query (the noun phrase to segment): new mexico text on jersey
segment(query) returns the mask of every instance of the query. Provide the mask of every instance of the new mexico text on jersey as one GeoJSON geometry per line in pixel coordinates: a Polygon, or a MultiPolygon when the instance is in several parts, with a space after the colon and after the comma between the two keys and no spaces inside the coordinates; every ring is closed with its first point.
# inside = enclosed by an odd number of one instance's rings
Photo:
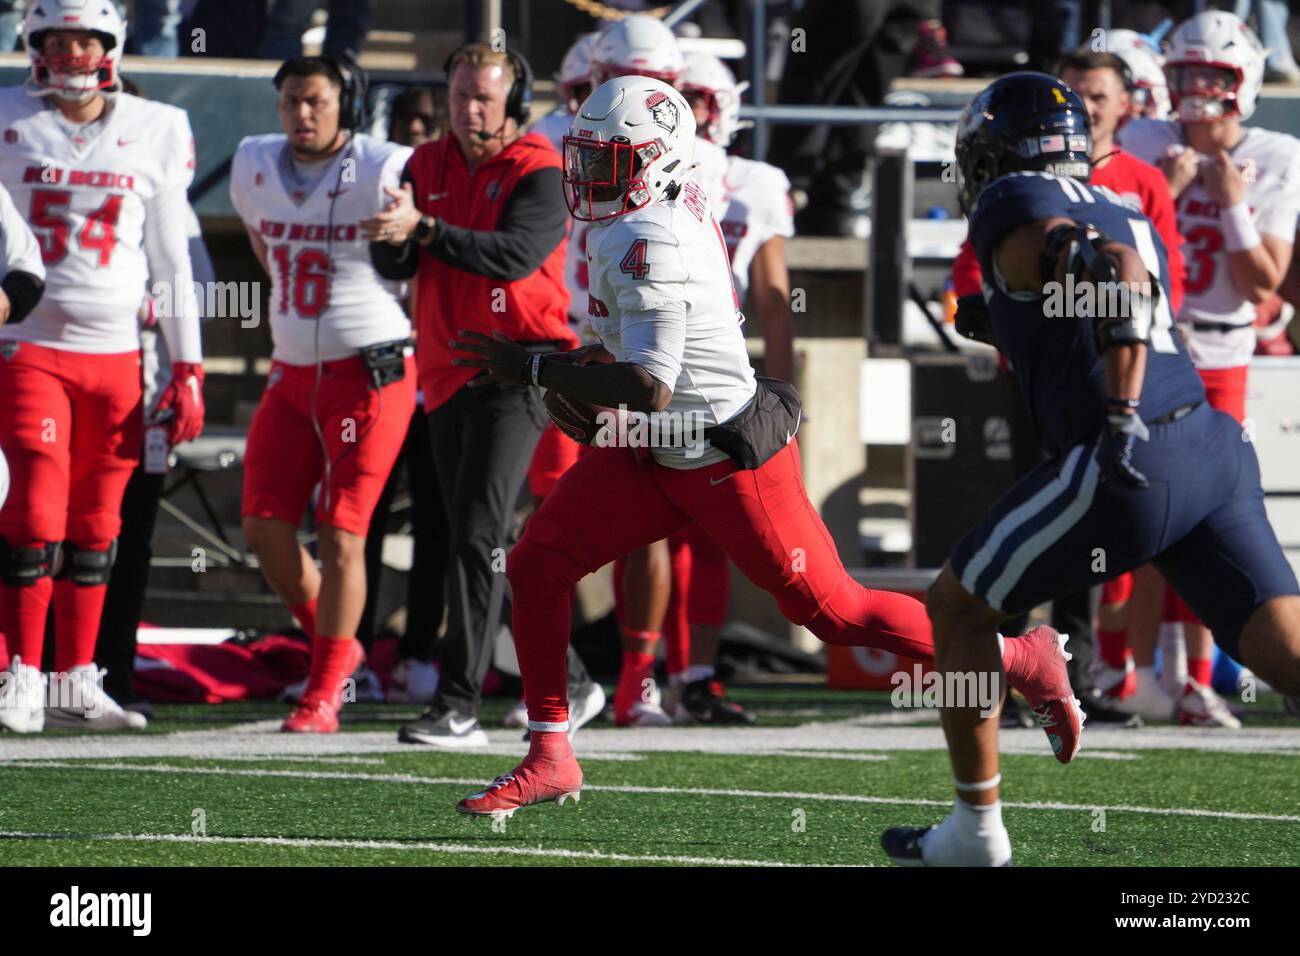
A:
{"type": "Polygon", "coordinates": [[[306,365],[353,356],[364,346],[409,336],[411,325],[397,297],[397,284],[382,280],[372,266],[368,245],[357,224],[385,208],[391,202],[383,187],[398,188],[400,177],[412,150],[359,134],[333,157],[313,188],[295,181],[285,135],[273,134],[243,139],[231,167],[231,201],[246,225],[265,241],[272,278],[271,321],[274,359],[293,365],[306,365]]]}

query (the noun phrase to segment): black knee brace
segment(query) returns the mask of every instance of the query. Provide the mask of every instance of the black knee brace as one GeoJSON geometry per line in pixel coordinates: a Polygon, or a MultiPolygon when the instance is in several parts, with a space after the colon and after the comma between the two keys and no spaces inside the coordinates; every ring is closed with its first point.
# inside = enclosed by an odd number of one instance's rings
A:
{"type": "Polygon", "coordinates": [[[69,542],[63,542],[63,559],[55,579],[71,579],[75,585],[90,586],[108,583],[117,551],[117,539],[114,539],[106,550],[100,551],[81,548],[69,542]]]}
{"type": "Polygon", "coordinates": [[[59,542],[50,543],[40,547],[12,548],[5,539],[0,538],[0,581],[11,586],[29,586],[34,584],[42,577],[52,574],[56,566],[60,550],[59,542]]]}

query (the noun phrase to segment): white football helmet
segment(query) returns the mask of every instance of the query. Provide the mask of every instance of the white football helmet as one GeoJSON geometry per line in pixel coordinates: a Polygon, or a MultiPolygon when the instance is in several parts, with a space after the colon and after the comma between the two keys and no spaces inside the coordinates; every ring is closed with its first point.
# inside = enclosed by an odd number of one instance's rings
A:
{"type": "Polygon", "coordinates": [[[1218,10],[1207,10],[1185,21],[1176,28],[1171,37],[1164,67],[1173,108],[1179,121],[1186,123],[1213,122],[1228,116],[1236,116],[1243,120],[1253,113],[1263,79],[1266,52],[1257,37],[1233,14],[1218,10]]]}
{"type": "Polygon", "coordinates": [[[581,104],[591,92],[591,53],[600,35],[597,31],[582,35],[567,51],[554,78],[561,90],[561,97],[569,114],[575,113],[581,104]]]}
{"type": "Polygon", "coordinates": [[[741,94],[750,86],[747,82],[737,83],[730,69],[717,57],[701,52],[693,52],[685,55],[683,68],[677,85],[689,104],[695,95],[704,97],[708,104],[708,120],[699,130],[699,134],[711,142],[724,147],[730,144],[737,132],[753,124],[739,120],[741,94]]]}
{"type": "Polygon", "coordinates": [[[599,37],[593,49],[591,81],[594,86],[598,86],[615,77],[633,75],[652,77],[675,86],[683,64],[682,55],[673,32],[656,18],[644,15],[633,15],[614,22],[599,37]]]}
{"type": "Polygon", "coordinates": [[[1130,91],[1132,104],[1131,116],[1155,119],[1167,119],[1170,113],[1170,99],[1163,66],[1163,58],[1158,47],[1142,34],[1126,29],[1113,29],[1104,32],[1104,50],[1121,58],[1128,67],[1134,85],[1130,91]]]}
{"type": "Polygon", "coordinates": [[[112,0],[36,0],[28,10],[23,25],[24,43],[32,65],[27,91],[36,96],[56,95],[66,100],[83,101],[101,93],[111,94],[120,91],[119,66],[125,40],[125,26],[112,0]],[[103,56],[96,60],[89,57],[46,57],[42,51],[45,35],[50,30],[72,30],[89,32],[99,39],[104,49],[103,56]]]}
{"type": "Polygon", "coordinates": [[[605,82],[582,104],[563,143],[565,197],[572,217],[585,221],[610,220],[670,196],[689,178],[694,166],[695,121],[689,105],[676,89],[652,77],[622,76],[605,82]]]}

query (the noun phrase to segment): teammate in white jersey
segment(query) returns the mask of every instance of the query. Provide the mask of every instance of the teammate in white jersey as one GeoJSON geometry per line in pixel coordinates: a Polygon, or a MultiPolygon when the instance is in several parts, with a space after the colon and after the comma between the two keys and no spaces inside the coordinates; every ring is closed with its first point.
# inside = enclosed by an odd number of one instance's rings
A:
{"type": "Polygon", "coordinates": [[[326,57],[302,57],[285,62],[275,77],[283,135],[250,137],[241,143],[232,167],[231,194],[257,255],[272,280],[273,361],[267,386],[249,432],[242,507],[243,529],[269,583],[313,639],[312,664],[305,691],[282,729],[292,732],[335,732],[343,682],[362,663],[363,653],[356,636],[365,600],[364,544],[371,515],[406,436],[415,403],[416,381],[410,324],[392,285],[374,271],[360,223],[388,207],[385,187],[396,190],[411,150],[357,133],[365,90],[349,67],[326,57]],[[320,571],[295,536],[314,487],[321,483],[316,508],[322,564],[320,571]]]}
{"type": "Polygon", "coordinates": [[[25,86],[0,91],[0,179],[32,226],[47,270],[45,294],[25,322],[0,329],[0,440],[9,457],[14,482],[0,517],[0,615],[9,650],[26,668],[39,666],[48,607],[54,601],[58,705],[41,711],[40,677],[24,670],[19,683],[36,691],[18,704],[25,730],[38,730],[46,723],[101,729],[144,726],[144,717],[123,712],[103,691],[93,655],[118,533],[123,492],[140,456],[142,427],[139,317],[148,279],[170,288],[159,322],[174,363],[174,376],[157,406],[175,444],[198,435],[203,421],[200,335],[188,253],[186,192],[194,173],[193,138],[184,111],[122,94],[117,70],[126,30],[113,5],[90,0],[43,0],[30,6],[23,30],[32,71],[25,86]]]}
{"type": "MultiPolygon", "coordinates": [[[[1172,34],[1164,65],[1175,117],[1168,121],[1132,119],[1119,132],[1123,147],[1165,171],[1174,199],[1187,270],[1179,322],[1190,355],[1204,382],[1209,403],[1243,421],[1248,363],[1255,347],[1255,306],[1273,296],[1288,271],[1300,208],[1300,141],[1289,135],[1242,124],[1253,113],[1264,73],[1265,53],[1257,38],[1238,18],[1224,11],[1206,11],[1182,23],[1172,34]]],[[[1153,659],[1159,613],[1143,613],[1140,606],[1163,604],[1163,591],[1149,568],[1135,576],[1132,618],[1145,624],[1130,630],[1138,678],[1137,691],[1120,705],[1146,715],[1168,714],[1176,705],[1180,722],[1211,726],[1239,726],[1237,720],[1208,688],[1212,658],[1211,636],[1198,621],[1185,622],[1189,678],[1179,699],[1171,700],[1154,680],[1153,659]]]]}
{"type": "Polygon", "coordinates": [[[681,413],[712,429],[692,448],[599,447],[577,461],[530,520],[506,567],[514,597],[514,632],[528,707],[530,751],[518,768],[458,805],[461,813],[507,815],[524,805],[570,797],[581,789],[582,773],[568,744],[564,657],[570,626],[572,586],[613,559],[697,521],[753,581],[774,595],[784,614],[829,642],[878,646],[925,659],[930,633],[922,605],[906,596],[865,590],[848,575],[802,485],[797,447],[798,399],[790,385],[753,377],[739,326],[740,315],[721,233],[703,191],[690,185],[696,127],[690,108],[674,88],[650,78],[622,77],[603,84],[583,105],[565,142],[565,187],[572,215],[593,223],[590,313],[604,346],[590,346],[575,362],[531,356],[515,343],[481,334],[464,334],[462,364],[489,370],[478,382],[530,382],[594,404],[650,413],[681,413]],[[794,568],[786,545],[795,541],[808,549],[794,568]]]}
{"type": "Polygon", "coordinates": [[[559,71],[555,75],[555,82],[560,91],[560,102],[553,111],[532,124],[532,131],[542,133],[559,152],[563,137],[568,133],[572,119],[578,108],[591,92],[591,54],[601,33],[593,32],[581,35],[564,54],[559,71]]]}

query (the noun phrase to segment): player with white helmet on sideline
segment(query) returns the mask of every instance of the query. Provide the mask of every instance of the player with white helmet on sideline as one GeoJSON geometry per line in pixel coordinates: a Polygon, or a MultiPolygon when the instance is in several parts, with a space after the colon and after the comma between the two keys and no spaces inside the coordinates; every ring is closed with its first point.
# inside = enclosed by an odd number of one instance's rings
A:
{"type": "MultiPolygon", "coordinates": [[[[1233,14],[1215,10],[1198,14],[1178,26],[1171,36],[1164,66],[1175,116],[1167,121],[1132,119],[1120,132],[1122,146],[1165,171],[1175,203],[1187,268],[1184,303],[1177,318],[1190,356],[1205,384],[1209,403],[1243,421],[1248,363],[1255,349],[1255,306],[1275,293],[1289,267],[1300,208],[1300,140],[1282,133],[1242,124],[1254,112],[1265,69],[1265,51],[1253,33],[1233,14]]],[[[1173,700],[1156,685],[1152,663],[1159,615],[1134,614],[1154,625],[1132,631],[1138,678],[1137,692],[1122,704],[1145,716],[1167,716],[1176,709],[1180,722],[1206,726],[1239,726],[1238,720],[1209,688],[1212,648],[1209,634],[1199,622],[1185,622],[1189,678],[1180,700],[1173,700]]],[[[1149,568],[1136,579],[1133,601],[1163,602],[1163,592],[1149,568]]]]}
{"type": "Polygon", "coordinates": [[[532,130],[545,136],[559,152],[563,137],[567,135],[573,115],[591,91],[591,54],[600,35],[597,31],[580,36],[566,53],[554,78],[560,92],[559,103],[553,111],[532,124],[532,130]]]}
{"type": "Polygon", "coordinates": [[[39,690],[39,666],[49,606],[55,604],[55,683],[48,708],[37,694],[25,695],[5,725],[34,732],[47,723],[90,729],[141,728],[143,716],[125,711],[105,693],[93,657],[118,535],[123,492],[143,450],[139,314],[148,281],[169,288],[158,322],[173,360],[173,377],[156,407],[167,423],[171,445],[197,437],[203,422],[200,333],[189,251],[187,190],[194,176],[193,136],[184,110],[122,94],[118,71],[126,30],[113,4],[97,0],[42,0],[27,10],[23,34],[32,69],[27,84],[0,92],[0,178],[35,231],[47,272],[45,293],[25,323],[0,328],[0,438],[13,473],[10,495],[0,513],[0,621],[23,686],[39,690]]]}
{"type": "Polygon", "coordinates": [[[1169,117],[1171,107],[1167,83],[1163,68],[1163,58],[1158,46],[1152,43],[1148,37],[1133,30],[1121,29],[1112,29],[1104,32],[1102,39],[1103,49],[1120,57],[1129,68],[1132,84],[1130,91],[1131,105],[1131,117],[1163,120],[1169,117]]]}

